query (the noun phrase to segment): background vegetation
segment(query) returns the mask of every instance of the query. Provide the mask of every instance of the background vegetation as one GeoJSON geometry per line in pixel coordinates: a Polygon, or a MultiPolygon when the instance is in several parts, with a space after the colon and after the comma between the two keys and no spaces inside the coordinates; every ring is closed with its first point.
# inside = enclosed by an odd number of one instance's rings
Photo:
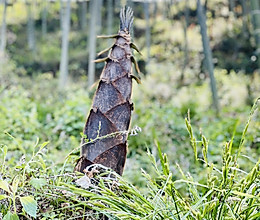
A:
{"type": "MultiPolygon", "coordinates": [[[[223,0],[201,1],[206,20],[208,45],[203,45],[201,29],[202,24],[197,13],[197,0],[169,1],[125,1],[113,0],[99,1],[94,8],[93,1],[2,1],[0,7],[1,29],[0,70],[0,218],[7,219],[100,219],[105,215],[112,219],[260,219],[260,181],[259,177],[260,133],[259,97],[260,93],[259,57],[259,4],[257,0],[223,0]],[[136,135],[130,135],[127,161],[123,177],[103,172],[89,176],[87,180],[73,173],[75,162],[79,156],[81,135],[91,103],[95,88],[89,76],[93,73],[97,81],[104,64],[93,65],[91,61],[98,57],[96,53],[108,47],[112,42],[99,39],[95,42],[95,36],[101,34],[112,34],[118,31],[120,7],[126,4],[133,7],[135,17],[133,34],[135,44],[138,45],[143,55],[136,55],[142,74],[142,85],[134,85],[133,93],[134,111],[130,129],[138,126],[143,130],[136,135]],[[205,55],[207,49],[213,51],[210,61],[214,66],[214,73],[219,109],[218,114],[212,99],[212,91],[209,65],[205,55]]],[[[103,166],[98,168],[107,171],[103,166]]]]}

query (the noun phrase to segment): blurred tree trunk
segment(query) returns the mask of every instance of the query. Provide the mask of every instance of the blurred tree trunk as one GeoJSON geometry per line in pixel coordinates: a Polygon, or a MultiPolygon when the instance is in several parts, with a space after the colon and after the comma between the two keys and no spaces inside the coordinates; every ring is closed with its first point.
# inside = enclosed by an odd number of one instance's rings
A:
{"type": "Polygon", "coordinates": [[[150,58],[150,52],[151,38],[150,23],[149,19],[150,20],[149,6],[149,2],[146,0],[145,0],[144,5],[144,11],[146,23],[146,32],[145,30],[146,36],[146,41],[147,57],[146,64],[149,64],[150,58]]]}
{"type": "Polygon", "coordinates": [[[47,15],[48,11],[47,9],[48,5],[48,1],[43,1],[42,5],[43,3],[42,18],[42,36],[45,36],[47,32],[47,15]]]}
{"type": "Polygon", "coordinates": [[[243,23],[243,33],[244,37],[248,37],[248,9],[247,0],[241,0],[242,9],[243,23]]]}
{"type": "Polygon", "coordinates": [[[219,107],[217,91],[215,79],[214,74],[214,67],[212,57],[212,53],[209,42],[208,36],[207,34],[206,17],[203,11],[202,6],[200,0],[197,0],[197,14],[200,27],[200,30],[202,39],[204,54],[207,65],[208,70],[210,77],[210,82],[213,100],[213,105],[218,115],[219,111],[219,107]]]}
{"type": "Polygon", "coordinates": [[[100,0],[90,0],[90,16],[89,35],[89,42],[88,49],[89,53],[88,70],[88,87],[91,87],[94,82],[95,78],[95,64],[93,61],[95,60],[96,48],[96,30],[97,16],[99,3],[98,1],[100,0]]]}
{"type": "Polygon", "coordinates": [[[110,35],[113,33],[113,20],[114,16],[113,9],[113,0],[107,0],[107,34],[110,35]]]}
{"type": "Polygon", "coordinates": [[[1,38],[0,51],[0,55],[4,55],[3,56],[5,55],[6,43],[6,20],[7,4],[7,0],[4,0],[3,3],[3,8],[4,6],[3,11],[2,18],[1,33],[1,38]]]}
{"type": "MultiPolygon", "coordinates": [[[[114,13],[113,0],[107,0],[107,35],[112,35],[113,31],[113,21],[114,13]]],[[[113,40],[111,39],[109,39],[108,42],[109,46],[111,45],[113,40]]]]}
{"type": "Polygon", "coordinates": [[[164,21],[167,17],[167,0],[162,0],[162,4],[161,2],[162,6],[162,14],[164,21]]]}
{"type": "Polygon", "coordinates": [[[158,6],[157,1],[154,1],[153,6],[154,4],[153,10],[153,14],[155,19],[156,19],[158,10],[158,6]]]}
{"type": "Polygon", "coordinates": [[[260,4],[259,0],[251,0],[251,16],[254,30],[254,34],[256,45],[256,52],[258,60],[258,68],[260,68],[260,4]]]}
{"type": "Polygon", "coordinates": [[[34,14],[32,9],[33,3],[32,3],[28,1],[26,1],[27,9],[27,36],[28,46],[31,51],[35,52],[35,27],[34,18],[34,14]]]}
{"type": "Polygon", "coordinates": [[[87,2],[85,1],[81,2],[80,3],[80,26],[81,30],[85,31],[87,26],[87,2]]]}
{"type": "Polygon", "coordinates": [[[97,9],[98,7],[97,11],[98,9],[97,16],[97,24],[96,22],[97,29],[97,33],[95,34],[99,35],[102,34],[102,14],[103,0],[95,0],[98,2],[98,6],[97,9]]]}
{"type": "Polygon", "coordinates": [[[189,60],[189,52],[188,43],[187,34],[187,30],[189,23],[189,13],[188,0],[185,0],[184,18],[183,26],[184,30],[184,61],[182,70],[180,80],[182,83],[184,80],[185,70],[189,60]]]}
{"type": "Polygon", "coordinates": [[[67,0],[66,7],[67,8],[61,10],[64,12],[64,15],[62,15],[62,41],[61,56],[60,65],[59,88],[61,89],[66,85],[68,76],[68,64],[69,60],[68,56],[69,46],[69,41],[70,23],[71,4],[71,0],[67,0]]]}
{"type": "Polygon", "coordinates": [[[204,8],[205,12],[204,11],[205,15],[208,9],[208,0],[205,0],[204,8]]]}

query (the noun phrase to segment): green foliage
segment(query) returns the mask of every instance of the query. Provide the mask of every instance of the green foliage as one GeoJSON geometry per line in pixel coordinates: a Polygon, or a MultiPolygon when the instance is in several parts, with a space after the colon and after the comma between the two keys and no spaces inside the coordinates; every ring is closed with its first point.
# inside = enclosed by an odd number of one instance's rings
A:
{"type": "MultiPolygon", "coordinates": [[[[249,108],[224,107],[224,113],[225,117],[217,118],[201,104],[195,104],[191,114],[187,114],[186,125],[183,116],[183,112],[188,106],[189,98],[180,106],[173,107],[174,100],[165,99],[161,94],[149,94],[150,88],[144,81],[141,96],[135,91],[135,111],[131,127],[137,125],[143,129],[137,136],[129,136],[129,155],[124,176],[120,177],[107,171],[90,178],[89,189],[82,188],[75,183],[83,176],[71,173],[78,149],[81,131],[84,124],[84,117],[91,102],[88,94],[82,89],[78,89],[79,85],[71,84],[71,88],[61,93],[55,89],[57,83],[47,74],[40,77],[34,78],[34,86],[26,78],[20,81],[20,85],[12,84],[1,93],[1,131],[9,131],[1,133],[0,158],[0,170],[1,174],[0,189],[0,209],[6,219],[28,218],[34,216],[45,219],[54,218],[64,219],[82,216],[92,219],[99,219],[103,214],[112,219],[237,219],[258,219],[257,208],[259,204],[259,162],[254,158],[258,158],[259,150],[255,147],[259,126],[258,103],[253,106],[246,128],[244,126],[249,108]],[[236,117],[228,116],[228,108],[237,111],[236,117]],[[144,149],[148,149],[148,156],[144,153],[144,149]]],[[[148,82],[157,81],[157,76],[152,74],[148,82]]],[[[194,85],[194,91],[198,91],[204,87],[194,85]]],[[[221,78],[223,87],[229,80],[221,78]]],[[[182,90],[183,97],[190,96],[182,90]]],[[[167,75],[162,81],[168,82],[167,75]]],[[[174,90],[170,93],[175,93],[179,90],[174,90]]]]}

